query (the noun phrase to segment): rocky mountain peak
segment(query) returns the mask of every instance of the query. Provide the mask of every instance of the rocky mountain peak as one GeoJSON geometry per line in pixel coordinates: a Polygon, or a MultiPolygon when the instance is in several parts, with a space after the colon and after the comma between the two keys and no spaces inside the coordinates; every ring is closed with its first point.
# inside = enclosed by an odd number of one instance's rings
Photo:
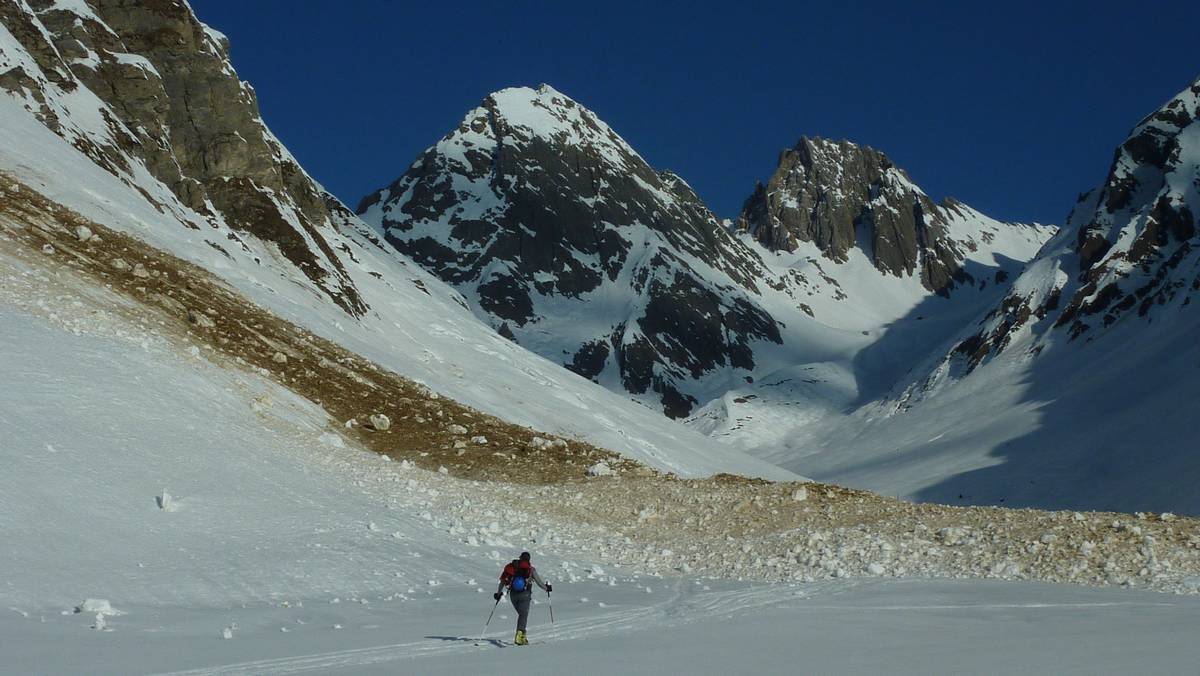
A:
{"type": "Polygon", "coordinates": [[[945,293],[958,282],[967,281],[961,270],[962,251],[946,231],[947,217],[939,206],[882,152],[846,141],[802,137],[795,147],[781,152],[776,170],[765,185],[759,183],[745,203],[735,228],[750,235],[773,251],[794,251],[800,242],[814,242],[831,261],[844,262],[852,248],[860,248],[881,271],[898,276],[920,274],[922,282],[931,290],[945,293]]]}
{"type": "Polygon", "coordinates": [[[758,255],[729,233],[681,178],[654,169],[593,112],[545,84],[537,89],[518,87],[492,93],[391,185],[363,199],[358,210],[392,245],[450,283],[470,299],[478,314],[504,335],[594,380],[613,380],[632,393],[656,398],[671,415],[685,415],[697,401],[684,384],[719,369],[749,369],[753,364],[750,342],[779,340],[777,323],[755,301],[761,284],[777,283],[758,255]]]}

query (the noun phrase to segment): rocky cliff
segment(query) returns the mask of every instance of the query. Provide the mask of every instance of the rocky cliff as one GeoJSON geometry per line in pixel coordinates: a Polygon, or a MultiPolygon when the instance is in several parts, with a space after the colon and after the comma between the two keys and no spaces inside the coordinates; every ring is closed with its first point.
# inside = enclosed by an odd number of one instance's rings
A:
{"type": "MultiPolygon", "coordinates": [[[[142,185],[145,174],[163,184],[185,205],[214,227],[228,227],[240,235],[231,236],[228,246],[243,246],[241,234],[269,242],[312,283],[351,314],[360,315],[367,309],[326,235],[349,215],[301,169],[261,120],[253,88],[238,78],[230,63],[228,39],[200,22],[184,0],[0,0],[0,22],[6,35],[0,50],[0,88],[19,98],[46,125],[129,185],[142,185]]],[[[161,209],[172,207],[158,199],[161,209]]]]}
{"type": "MultiPolygon", "coordinates": [[[[801,242],[813,242],[827,258],[835,262],[845,262],[852,247],[862,250],[879,271],[898,277],[918,275],[925,288],[946,296],[956,286],[977,282],[962,264],[967,253],[987,244],[958,237],[952,224],[963,220],[963,205],[951,200],[937,204],[882,152],[846,141],[834,141],[818,138],[802,138],[795,147],[782,152],[776,169],[766,184],[758,184],[745,203],[735,226],[772,251],[795,251],[801,242]]],[[[1007,229],[1029,229],[1034,226],[1004,224],[1007,229]]]]}

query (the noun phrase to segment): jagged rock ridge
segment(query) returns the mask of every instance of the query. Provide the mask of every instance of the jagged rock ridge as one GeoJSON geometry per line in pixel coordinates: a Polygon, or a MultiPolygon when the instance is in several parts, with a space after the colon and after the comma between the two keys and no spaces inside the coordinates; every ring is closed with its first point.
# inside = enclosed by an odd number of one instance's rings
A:
{"type": "Polygon", "coordinates": [[[1200,208],[1200,79],[1139,123],[1117,149],[1107,177],[1099,188],[1081,195],[1062,232],[1029,267],[998,307],[991,311],[976,330],[958,345],[954,354],[965,358],[966,372],[1007,349],[1016,336],[1033,332],[1042,336],[1028,345],[1031,352],[1040,352],[1051,335],[1037,326],[1041,322],[1065,332],[1070,340],[1092,335],[1127,318],[1151,319],[1160,306],[1185,308],[1200,289],[1200,251],[1196,242],[1200,208]]]}

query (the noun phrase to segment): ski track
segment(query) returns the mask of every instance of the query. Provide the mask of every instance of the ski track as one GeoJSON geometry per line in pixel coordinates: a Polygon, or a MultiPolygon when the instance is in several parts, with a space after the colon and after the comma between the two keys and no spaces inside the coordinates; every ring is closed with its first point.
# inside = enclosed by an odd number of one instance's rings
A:
{"type": "MultiPolygon", "coordinates": [[[[677,626],[708,619],[730,617],[796,601],[798,596],[781,594],[780,585],[770,584],[732,591],[698,592],[688,590],[684,579],[677,579],[669,598],[653,605],[558,622],[536,643],[567,641],[606,636],[646,626],[677,626]]],[[[259,660],[180,671],[159,673],[154,676],[239,676],[280,675],[341,670],[409,659],[457,653],[464,650],[463,643],[476,640],[483,641],[484,645],[473,644],[468,650],[509,647],[497,642],[497,632],[477,638],[461,636],[459,641],[435,639],[283,658],[259,660]]]]}
{"type": "MultiPolygon", "coordinates": [[[[1174,607],[1180,604],[1168,602],[1101,602],[860,605],[814,605],[795,603],[811,597],[812,591],[788,595],[780,593],[779,585],[769,584],[742,590],[693,592],[682,578],[675,582],[670,598],[653,605],[556,623],[536,644],[598,638],[647,626],[679,626],[712,619],[725,619],[792,603],[796,612],[933,612],[951,610],[1066,609],[1174,607]]],[[[477,638],[434,639],[273,659],[266,659],[157,674],[153,676],[238,676],[281,675],[320,672],[335,672],[391,662],[512,646],[499,640],[496,632],[477,638]]],[[[860,585],[850,583],[816,591],[822,595],[838,595],[860,585]]]]}

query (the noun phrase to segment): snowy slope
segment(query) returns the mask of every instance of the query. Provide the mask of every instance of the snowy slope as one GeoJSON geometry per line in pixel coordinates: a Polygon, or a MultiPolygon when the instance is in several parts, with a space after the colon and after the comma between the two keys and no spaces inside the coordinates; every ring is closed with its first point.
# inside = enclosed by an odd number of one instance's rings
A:
{"type": "Polygon", "coordinates": [[[1195,369],[1200,360],[1194,338],[1200,326],[1192,301],[1200,269],[1195,240],[1200,198],[1200,83],[1195,83],[1139,124],[1119,148],[1104,186],[1080,198],[1063,232],[1052,239],[994,307],[951,336],[941,354],[915,364],[910,385],[840,421],[821,421],[787,442],[792,448],[763,455],[817,476],[920,499],[1078,508],[1101,506],[1200,513],[1200,458],[1192,421],[1199,413],[1195,369]]]}
{"type": "Polygon", "coordinates": [[[956,202],[944,207],[946,238],[961,252],[960,273],[970,276],[945,294],[930,292],[919,274],[897,274],[881,269],[860,246],[847,249],[842,260],[831,261],[815,242],[797,242],[793,251],[769,252],[747,234],[741,235],[748,246],[757,249],[773,271],[793,278],[793,302],[800,302],[812,315],[812,321],[791,324],[784,332],[784,349],[761,349],[755,382],[730,385],[727,391],[694,413],[685,424],[735,446],[796,468],[804,458],[833,445],[818,436],[818,431],[847,422],[850,413],[885,396],[920,373],[920,369],[984,309],[1001,301],[1011,281],[1043,244],[1053,228],[998,222],[956,202]]]}
{"type": "Polygon", "coordinates": [[[0,399],[6,441],[0,444],[0,525],[7,538],[0,559],[0,661],[14,673],[360,674],[409,672],[458,674],[510,668],[532,673],[591,673],[789,671],[799,662],[816,671],[926,673],[951,666],[957,671],[1095,673],[1111,669],[1177,673],[1200,658],[1188,633],[1200,617],[1200,598],[1030,583],[936,580],[836,580],[787,585],[644,574],[622,565],[596,565],[592,534],[570,524],[533,520],[500,505],[492,488],[388,462],[335,439],[336,425],[317,408],[249,371],[221,367],[210,352],[179,343],[157,326],[120,311],[129,304],[106,291],[5,257],[0,297],[0,368],[9,379],[0,399]],[[500,648],[510,637],[515,614],[504,604],[484,633],[495,570],[521,547],[533,547],[539,567],[555,586],[553,624],[543,596],[533,609],[529,649],[500,648]],[[115,614],[72,611],[90,597],[115,614]]]}
{"type": "MultiPolygon", "coordinates": [[[[0,27],[0,61],[19,68],[24,77],[0,96],[0,168],[41,193],[99,223],[133,235],[217,273],[247,297],[283,317],[455,399],[515,423],[587,440],[667,470],[689,475],[726,471],[783,478],[791,475],[683,429],[500,338],[465,310],[459,294],[377,242],[368,229],[302,172],[258,117],[249,88],[237,80],[215,33],[206,33],[184,5],[176,6],[165,20],[188,37],[199,31],[194,58],[217,74],[211,82],[230,77],[233,90],[246,93],[237,105],[245,107],[233,121],[217,116],[204,122],[237,135],[258,134],[245,148],[227,146],[227,137],[189,139],[175,148],[172,135],[139,144],[126,137],[148,132],[146,126],[131,130],[121,111],[88,90],[92,61],[72,59],[44,41],[69,42],[46,28],[41,21],[88,28],[84,39],[111,42],[115,33],[81,3],[35,12],[26,5],[5,6],[4,25],[0,27]],[[186,167],[192,155],[207,156],[206,171],[226,171],[170,186],[149,169],[160,160],[147,149],[166,147],[170,166],[186,167]],[[189,205],[184,199],[237,184],[249,193],[231,203],[254,207],[248,215],[211,197],[189,205]],[[76,24],[61,12],[88,14],[76,24]]],[[[104,5],[112,16],[136,24],[129,34],[148,41],[159,33],[146,32],[137,9],[104,5]]],[[[166,109],[185,108],[174,101],[182,84],[162,71],[163,84],[152,90],[166,109]]]]}

